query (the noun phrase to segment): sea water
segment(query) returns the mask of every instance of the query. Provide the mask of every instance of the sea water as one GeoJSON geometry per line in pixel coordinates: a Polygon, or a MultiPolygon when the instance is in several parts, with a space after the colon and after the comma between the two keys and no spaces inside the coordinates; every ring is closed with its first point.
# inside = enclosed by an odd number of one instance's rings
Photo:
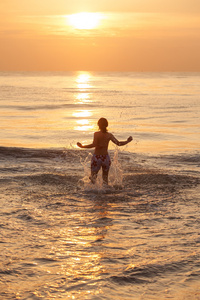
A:
{"type": "Polygon", "coordinates": [[[160,299],[200,299],[200,230],[199,207],[200,191],[199,187],[200,145],[199,141],[200,109],[200,73],[94,73],[88,72],[66,73],[5,73],[0,73],[0,172],[0,299],[160,299]],[[109,177],[109,187],[102,186],[101,172],[96,185],[92,185],[89,179],[92,150],[80,149],[75,145],[78,141],[84,144],[92,142],[94,131],[98,130],[97,122],[100,117],[106,117],[109,122],[109,130],[120,140],[126,140],[128,136],[133,135],[133,142],[120,148],[110,143],[109,150],[112,162],[109,177]]]}

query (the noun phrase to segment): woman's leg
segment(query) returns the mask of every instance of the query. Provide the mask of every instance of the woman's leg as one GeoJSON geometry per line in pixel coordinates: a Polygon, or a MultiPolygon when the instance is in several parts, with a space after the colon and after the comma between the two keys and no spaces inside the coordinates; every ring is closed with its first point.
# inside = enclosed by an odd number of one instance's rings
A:
{"type": "Polygon", "coordinates": [[[108,185],[108,176],[109,170],[102,170],[102,172],[103,184],[108,185]]]}
{"type": "Polygon", "coordinates": [[[94,154],[91,161],[91,176],[89,177],[92,183],[95,184],[97,177],[99,171],[101,167],[101,161],[99,161],[97,156],[94,154]]]}
{"type": "Polygon", "coordinates": [[[107,153],[106,158],[103,162],[102,167],[102,173],[103,183],[106,185],[108,185],[108,175],[111,163],[111,161],[109,156],[107,153]]]}
{"type": "Polygon", "coordinates": [[[89,178],[93,184],[95,184],[97,177],[98,172],[95,172],[91,170],[91,176],[89,178]]]}

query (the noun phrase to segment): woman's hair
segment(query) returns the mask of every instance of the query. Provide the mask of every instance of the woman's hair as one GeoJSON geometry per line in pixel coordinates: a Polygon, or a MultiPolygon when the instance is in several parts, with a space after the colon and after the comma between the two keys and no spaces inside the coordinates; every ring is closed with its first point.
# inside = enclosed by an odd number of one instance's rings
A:
{"type": "Polygon", "coordinates": [[[108,132],[107,131],[108,122],[107,119],[103,118],[101,118],[99,119],[97,124],[98,124],[100,130],[104,133],[108,132]]]}

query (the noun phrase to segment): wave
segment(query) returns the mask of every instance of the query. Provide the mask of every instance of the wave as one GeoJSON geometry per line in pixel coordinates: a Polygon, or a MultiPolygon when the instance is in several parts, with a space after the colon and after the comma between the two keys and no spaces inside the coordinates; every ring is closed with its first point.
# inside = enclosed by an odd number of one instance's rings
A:
{"type": "Polygon", "coordinates": [[[184,154],[184,153],[180,155],[166,155],[165,158],[166,158],[173,161],[180,162],[197,163],[198,163],[200,167],[200,154],[198,153],[188,154],[184,154]]]}
{"type": "MultiPolygon", "coordinates": [[[[28,105],[15,105],[17,106],[11,105],[7,105],[3,104],[5,105],[0,105],[1,108],[5,108],[19,110],[50,110],[66,108],[82,108],[82,104],[63,104],[57,105],[59,104],[45,105],[36,105],[32,106],[28,105]]],[[[86,107],[96,107],[96,105],[92,104],[85,104],[86,107]]]]}
{"type": "MultiPolygon", "coordinates": [[[[36,190],[41,195],[42,199],[47,198],[51,195],[55,201],[56,196],[62,203],[62,198],[68,196],[74,198],[75,194],[80,200],[82,196],[91,199],[98,197],[104,201],[105,197],[107,203],[127,202],[135,200],[136,202],[133,208],[134,213],[149,210],[159,209],[165,203],[170,203],[184,191],[188,189],[196,188],[200,183],[200,178],[197,176],[176,174],[169,171],[153,168],[149,166],[131,162],[131,158],[132,154],[127,153],[123,153],[120,158],[120,162],[123,166],[123,171],[117,168],[114,161],[109,174],[109,187],[103,187],[101,180],[101,175],[98,176],[97,185],[92,185],[89,180],[90,166],[90,157],[87,152],[76,150],[70,150],[32,149],[0,147],[0,155],[5,158],[6,164],[9,162],[10,166],[0,165],[1,178],[0,179],[1,188],[7,189],[8,185],[11,192],[23,194],[29,190],[31,191],[36,190]],[[142,198],[142,202],[138,201],[142,198]]],[[[34,201],[40,201],[38,195],[34,201]]],[[[63,199],[64,203],[66,203],[66,199],[63,199]]]]}
{"type": "MultiPolygon", "coordinates": [[[[155,167],[155,156],[151,160],[146,157],[126,152],[121,153],[116,159],[115,152],[110,152],[112,163],[109,175],[110,189],[105,189],[102,185],[100,173],[96,186],[92,186],[89,179],[90,173],[90,166],[91,152],[74,149],[42,149],[11,147],[0,147],[0,171],[1,175],[0,182],[2,186],[12,185],[13,189],[17,185],[21,187],[35,186],[42,187],[47,191],[52,188],[64,194],[67,190],[71,195],[75,192],[93,194],[101,194],[102,198],[106,192],[108,201],[128,201],[133,198],[148,197],[148,195],[154,195],[154,201],[150,203],[155,206],[159,206],[159,201],[169,199],[173,195],[177,195],[183,190],[197,187],[200,183],[199,172],[183,172],[166,167],[173,162],[173,166],[183,160],[184,163],[188,163],[196,166],[200,154],[191,156],[187,155],[162,156],[165,168],[159,167],[159,164],[155,167]]],[[[143,203],[145,209],[145,200],[143,203]]]]}
{"type": "MultiPolygon", "coordinates": [[[[71,109],[69,108],[76,109],[83,109],[83,105],[80,103],[79,105],[78,103],[74,104],[68,104],[64,103],[66,104],[59,104],[61,105],[55,104],[50,104],[52,105],[47,104],[43,105],[33,105],[35,106],[27,105],[4,105],[6,104],[0,105],[0,108],[5,109],[12,109],[20,111],[22,110],[27,111],[47,110],[51,110],[64,109],[71,109]]],[[[89,103],[85,103],[84,106],[86,108],[96,108],[97,106],[100,108],[104,108],[105,106],[101,104],[95,103],[96,104],[89,103]]],[[[117,105],[117,107],[122,109],[125,108],[129,108],[140,107],[137,105],[117,105]]],[[[107,108],[113,108],[113,105],[107,105],[107,108]]]]}
{"type": "Polygon", "coordinates": [[[74,151],[75,150],[57,149],[37,149],[31,148],[13,147],[0,147],[0,153],[1,157],[5,157],[22,158],[49,158],[62,157],[64,154],[66,157],[66,153],[71,154],[71,156],[74,151]]]}
{"type": "MultiPolygon", "coordinates": [[[[200,158],[200,152],[190,153],[184,153],[180,154],[168,155],[151,156],[143,154],[138,154],[124,151],[120,152],[116,155],[116,151],[118,152],[117,148],[116,150],[110,150],[109,152],[112,159],[115,155],[126,168],[127,166],[127,171],[132,171],[135,175],[134,180],[131,176],[127,175],[127,181],[131,181],[133,180],[136,182],[140,181],[143,176],[143,172],[147,163],[152,164],[152,168],[146,169],[148,178],[151,182],[162,182],[171,183],[175,180],[173,176],[168,173],[163,173],[162,166],[167,167],[172,170],[174,166],[183,165],[181,166],[188,165],[192,167],[195,166],[199,166],[200,158]],[[139,175],[136,166],[138,162],[142,166],[139,169],[140,174],[139,175]],[[133,169],[131,166],[130,162],[132,162],[133,169]],[[158,168],[154,170],[154,166],[158,168]]],[[[18,159],[16,158],[26,159],[30,158],[37,159],[43,159],[50,160],[54,159],[58,164],[64,160],[72,162],[74,160],[80,163],[80,161],[90,159],[91,151],[87,150],[83,151],[75,148],[36,148],[14,147],[8,147],[0,146],[0,155],[1,159],[18,159]]],[[[4,166],[4,171],[8,171],[11,165],[4,166]]],[[[12,166],[13,172],[16,168],[12,166]]],[[[177,181],[178,177],[176,177],[177,181]]],[[[2,169],[3,172],[3,166],[2,169]]]]}
{"type": "Polygon", "coordinates": [[[191,255],[183,259],[180,259],[176,261],[168,262],[163,261],[163,263],[158,264],[147,264],[143,266],[139,267],[135,267],[133,268],[131,267],[124,271],[123,274],[110,277],[110,280],[119,283],[123,284],[134,283],[140,283],[149,282],[155,277],[162,276],[166,273],[170,274],[170,275],[174,273],[175,274],[178,272],[182,272],[187,270],[187,271],[189,275],[189,269],[191,270],[195,267],[196,267],[197,260],[197,256],[195,255],[191,255]]]}

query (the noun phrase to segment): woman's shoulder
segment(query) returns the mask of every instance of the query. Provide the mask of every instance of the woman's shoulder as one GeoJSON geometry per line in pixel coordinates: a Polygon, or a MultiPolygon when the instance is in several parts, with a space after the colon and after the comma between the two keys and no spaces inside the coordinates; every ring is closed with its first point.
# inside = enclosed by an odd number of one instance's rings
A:
{"type": "Polygon", "coordinates": [[[105,131],[105,133],[101,131],[97,131],[93,133],[96,135],[101,135],[103,133],[103,134],[112,135],[111,133],[107,131],[106,133],[105,131]]]}
{"type": "Polygon", "coordinates": [[[109,140],[112,140],[113,136],[114,135],[110,132],[107,132],[107,136],[109,140]]]}
{"type": "Polygon", "coordinates": [[[114,135],[110,132],[106,132],[110,135],[108,136],[111,137],[114,135]]]}
{"type": "Polygon", "coordinates": [[[103,136],[101,135],[105,136],[105,135],[110,138],[114,135],[113,134],[109,132],[108,131],[104,133],[100,131],[96,131],[98,132],[94,132],[95,137],[96,136],[100,135],[98,136],[103,136]]]}
{"type": "Polygon", "coordinates": [[[95,133],[94,131],[94,135],[99,135],[100,131],[96,131],[95,133]]]}

